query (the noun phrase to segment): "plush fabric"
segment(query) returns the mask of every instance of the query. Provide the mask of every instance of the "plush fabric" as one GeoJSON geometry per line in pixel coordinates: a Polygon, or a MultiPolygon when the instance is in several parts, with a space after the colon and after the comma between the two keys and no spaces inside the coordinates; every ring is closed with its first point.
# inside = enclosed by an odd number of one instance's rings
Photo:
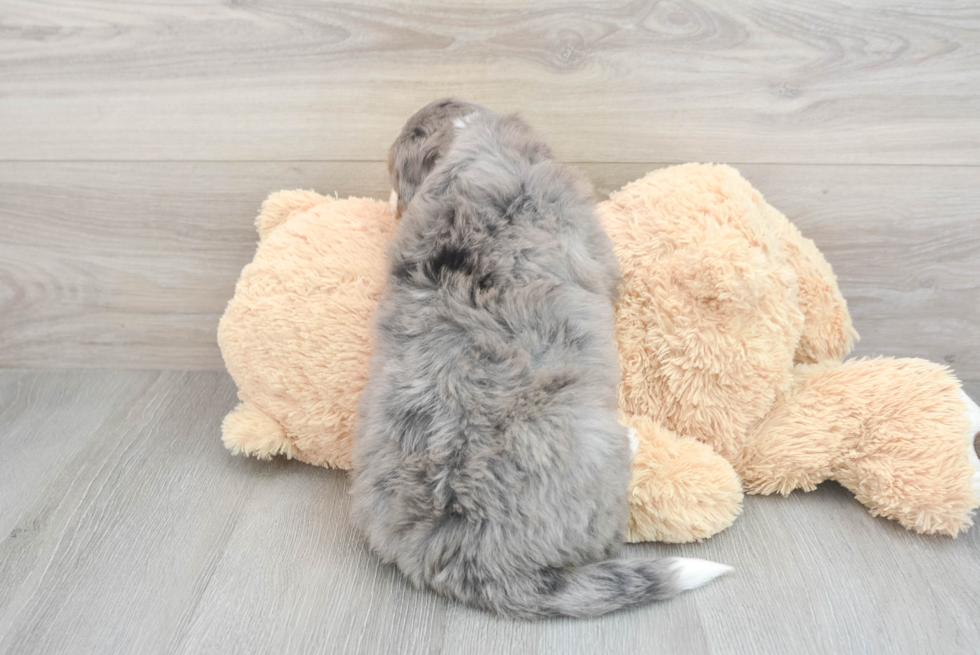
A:
{"type": "MultiPolygon", "coordinates": [[[[874,514],[890,518],[917,532],[955,535],[968,526],[978,501],[965,439],[969,428],[956,381],[946,367],[916,359],[839,360],[852,349],[856,334],[831,268],[815,246],[731,167],[689,164],[656,171],[616,192],[599,207],[600,217],[612,240],[624,274],[623,294],[617,312],[617,335],[622,375],[620,409],[626,415],[650,418],[658,426],[659,452],[644,455],[642,467],[634,466],[634,486],[639,483],[638,468],[649,473],[643,492],[632,493],[634,535],[662,539],[664,530],[652,526],[651,490],[686,483],[699,467],[669,469],[652,463],[652,458],[675,459],[678,446],[659,436],[666,430],[702,441],[731,463],[748,493],[789,493],[795,489],[810,490],[830,478],[849,488],[874,514]]],[[[719,482],[705,481],[700,487],[702,494],[717,493],[719,482]]],[[[657,503],[669,507],[669,495],[659,494],[657,503]]],[[[666,531],[683,535],[683,526],[666,531]]],[[[680,507],[672,514],[688,517],[680,507]]]]}
{"type": "Polygon", "coordinates": [[[369,199],[338,200],[303,191],[274,193],[264,204],[256,223],[261,238],[253,262],[246,266],[218,328],[218,341],[228,369],[238,385],[241,403],[223,422],[223,441],[230,450],[265,458],[280,454],[316,465],[351,468],[351,440],[358,396],[365,383],[371,347],[369,335],[370,317],[385,283],[384,248],[395,231],[395,217],[386,204],[369,199]]]}
{"type": "Polygon", "coordinates": [[[784,386],[805,319],[797,301],[797,277],[781,252],[776,226],[761,216],[761,196],[730,167],[689,165],[656,171],[612,194],[599,208],[600,219],[613,241],[624,279],[616,326],[622,376],[620,407],[627,415],[647,416],[678,434],[698,437],[731,462],[742,450],[749,427],[767,414],[780,387],[784,386]]]}
{"type": "MultiPolygon", "coordinates": [[[[624,275],[616,325],[622,380],[619,397],[620,420],[634,428],[639,442],[630,487],[629,540],[691,541],[708,537],[731,525],[741,509],[742,485],[750,493],[787,493],[836,478],[873,512],[919,532],[955,535],[971,524],[971,514],[979,502],[974,480],[980,479],[969,456],[970,435],[958,383],[947,368],[917,359],[842,360],[857,338],[833,272],[815,245],[729,166],[690,164],[655,171],[612,194],[597,210],[612,241],[624,275]]],[[[384,248],[397,220],[385,202],[354,198],[339,201],[302,190],[271,195],[256,222],[261,237],[253,262],[246,267],[219,328],[219,344],[243,401],[223,423],[223,441],[232,451],[266,458],[281,454],[319,465],[349,468],[351,430],[370,352],[369,318],[385,283],[384,248]]]]}
{"type": "Polygon", "coordinates": [[[736,465],[749,493],[788,493],[794,489],[812,490],[822,481],[833,478],[849,489],[875,515],[886,516],[917,532],[954,534],[970,525],[970,513],[977,504],[972,478],[974,471],[968,459],[967,420],[956,382],[944,367],[921,359],[874,358],[844,362],[830,361],[794,367],[791,385],[778,399],[764,420],[753,432],[752,447],[736,465]]]}
{"type": "Polygon", "coordinates": [[[730,464],[706,445],[694,439],[681,437],[646,416],[632,416],[623,421],[636,430],[638,446],[633,462],[628,497],[631,509],[626,536],[627,542],[658,541],[674,543],[696,541],[713,535],[731,525],[741,510],[742,490],[739,478],[730,464]]]}

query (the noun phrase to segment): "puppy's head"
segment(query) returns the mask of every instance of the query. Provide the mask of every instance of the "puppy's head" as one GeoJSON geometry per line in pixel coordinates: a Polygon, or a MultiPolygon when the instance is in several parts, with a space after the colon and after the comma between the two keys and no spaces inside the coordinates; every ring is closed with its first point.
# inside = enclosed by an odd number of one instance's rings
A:
{"type": "Polygon", "coordinates": [[[460,127],[467,116],[482,110],[480,106],[453,98],[447,98],[432,102],[416,112],[406,123],[390,150],[388,163],[389,173],[393,190],[390,201],[398,216],[403,212],[426,177],[450,148],[456,131],[460,127]]]}

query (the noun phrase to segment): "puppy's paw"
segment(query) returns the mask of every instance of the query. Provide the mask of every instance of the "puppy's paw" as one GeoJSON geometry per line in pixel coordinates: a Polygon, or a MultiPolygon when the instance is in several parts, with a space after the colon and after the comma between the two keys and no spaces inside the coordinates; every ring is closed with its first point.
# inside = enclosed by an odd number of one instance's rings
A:
{"type": "Polygon", "coordinates": [[[965,444],[967,448],[969,460],[974,470],[972,481],[975,495],[980,501],[980,407],[960,388],[958,392],[964,405],[964,410],[969,423],[965,444]]]}
{"type": "Polygon", "coordinates": [[[628,430],[628,437],[630,445],[631,453],[631,458],[635,458],[639,445],[639,441],[637,437],[637,432],[635,428],[630,427],[628,430]]]}

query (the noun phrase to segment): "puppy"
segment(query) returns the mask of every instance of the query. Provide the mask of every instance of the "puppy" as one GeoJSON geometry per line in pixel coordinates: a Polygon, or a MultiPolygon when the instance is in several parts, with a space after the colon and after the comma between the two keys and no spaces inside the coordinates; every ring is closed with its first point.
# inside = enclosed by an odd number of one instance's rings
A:
{"type": "Polygon", "coordinates": [[[417,585],[424,584],[449,597],[508,616],[530,619],[560,615],[587,617],[665,598],[710,580],[729,568],[695,559],[614,560],[626,524],[630,447],[626,429],[616,421],[618,366],[614,338],[613,302],[621,275],[610,243],[594,214],[591,186],[555,160],[549,147],[517,115],[501,115],[474,104],[451,99],[432,102],[412,116],[391,148],[389,166],[394,192],[391,200],[403,218],[389,251],[389,279],[374,322],[375,353],[360,404],[354,451],[353,518],[381,559],[394,563],[417,585]]]}

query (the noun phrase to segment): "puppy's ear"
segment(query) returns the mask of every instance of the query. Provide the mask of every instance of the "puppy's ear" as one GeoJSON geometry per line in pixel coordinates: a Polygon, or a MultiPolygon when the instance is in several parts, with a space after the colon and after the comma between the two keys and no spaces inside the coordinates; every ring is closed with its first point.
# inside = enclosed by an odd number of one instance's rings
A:
{"type": "Polygon", "coordinates": [[[440,158],[439,143],[411,143],[405,144],[397,151],[391,176],[392,188],[396,191],[398,198],[399,213],[403,212],[407,204],[411,202],[425,179],[435,166],[440,158]]]}
{"type": "Polygon", "coordinates": [[[421,165],[417,174],[418,185],[432,172],[442,155],[441,150],[448,149],[448,145],[451,140],[451,136],[442,138],[437,142],[430,145],[425,151],[422,157],[421,165]]]}

